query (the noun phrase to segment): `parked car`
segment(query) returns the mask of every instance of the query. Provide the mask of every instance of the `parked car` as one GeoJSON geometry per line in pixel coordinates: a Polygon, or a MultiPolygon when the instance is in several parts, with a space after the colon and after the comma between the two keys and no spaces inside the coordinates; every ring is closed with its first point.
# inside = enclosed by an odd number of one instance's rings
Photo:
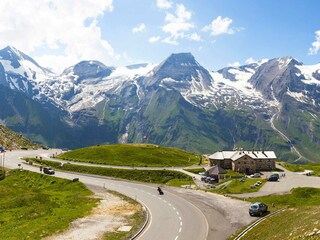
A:
{"type": "Polygon", "coordinates": [[[267,181],[278,181],[279,178],[279,174],[274,174],[270,175],[267,179],[267,181]]]}
{"type": "Polygon", "coordinates": [[[208,176],[208,177],[205,178],[207,179],[203,180],[207,183],[211,183],[211,184],[215,182],[215,178],[213,178],[208,176]]]}
{"type": "Polygon", "coordinates": [[[251,204],[249,208],[249,212],[250,216],[261,216],[268,211],[268,206],[265,204],[261,202],[258,202],[251,204]]]}
{"type": "Polygon", "coordinates": [[[252,178],[260,178],[261,177],[261,173],[255,173],[249,176],[252,178]]]}
{"type": "Polygon", "coordinates": [[[50,167],[45,167],[44,169],[43,167],[43,171],[45,174],[54,175],[55,173],[55,171],[50,167]]]}

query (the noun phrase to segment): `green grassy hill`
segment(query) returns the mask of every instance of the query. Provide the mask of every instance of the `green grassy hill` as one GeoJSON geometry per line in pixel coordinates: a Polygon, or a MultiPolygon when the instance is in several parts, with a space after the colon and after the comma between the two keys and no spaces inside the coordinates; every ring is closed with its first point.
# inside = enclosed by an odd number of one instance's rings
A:
{"type": "Polygon", "coordinates": [[[17,133],[2,125],[0,125],[0,146],[2,146],[6,148],[7,149],[17,149],[23,147],[31,148],[34,147],[39,147],[39,145],[31,141],[24,137],[20,134],[17,133]]]}
{"type": "Polygon", "coordinates": [[[53,177],[27,171],[12,170],[4,180],[0,181],[0,239],[28,239],[39,240],[68,228],[70,223],[76,219],[85,216],[96,204],[98,200],[89,196],[93,195],[82,183],[53,177]]]}
{"type": "Polygon", "coordinates": [[[117,144],[113,145],[93,146],[70,151],[58,156],[58,158],[67,160],[102,164],[124,166],[165,166],[187,166],[200,163],[197,155],[175,148],[169,148],[161,146],[145,144],[117,144]]]}

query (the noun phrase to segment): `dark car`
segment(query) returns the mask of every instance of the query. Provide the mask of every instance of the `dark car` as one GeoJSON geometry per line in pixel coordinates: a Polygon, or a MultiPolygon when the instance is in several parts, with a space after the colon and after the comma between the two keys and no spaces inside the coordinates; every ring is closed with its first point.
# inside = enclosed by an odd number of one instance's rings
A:
{"type": "Polygon", "coordinates": [[[2,153],[6,151],[4,147],[0,147],[0,153],[2,153]]]}
{"type": "Polygon", "coordinates": [[[270,175],[267,179],[267,181],[278,181],[279,178],[279,174],[274,174],[270,175]]]}
{"type": "Polygon", "coordinates": [[[43,172],[46,174],[52,175],[56,173],[55,172],[52,168],[48,167],[44,167],[46,168],[43,168],[43,172]]]}
{"type": "Polygon", "coordinates": [[[256,202],[256,203],[251,204],[249,208],[249,214],[252,216],[261,216],[268,211],[268,206],[265,204],[260,202],[256,202]]]}

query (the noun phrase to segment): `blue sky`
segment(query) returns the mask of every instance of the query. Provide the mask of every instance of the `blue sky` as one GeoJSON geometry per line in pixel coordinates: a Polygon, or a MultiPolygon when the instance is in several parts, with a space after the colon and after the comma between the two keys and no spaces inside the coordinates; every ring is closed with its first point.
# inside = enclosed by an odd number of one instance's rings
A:
{"type": "Polygon", "coordinates": [[[65,1],[57,0],[32,0],[28,1],[10,0],[2,0],[0,6],[1,13],[0,20],[0,46],[12,45],[35,58],[41,65],[53,68],[59,71],[82,60],[98,59],[107,65],[120,66],[144,62],[159,63],[172,53],[185,52],[191,52],[200,64],[211,70],[216,70],[229,65],[238,65],[266,58],[270,59],[290,55],[307,64],[315,64],[320,62],[320,0],[283,0],[279,1],[271,0],[170,0],[74,0],[65,1]]]}

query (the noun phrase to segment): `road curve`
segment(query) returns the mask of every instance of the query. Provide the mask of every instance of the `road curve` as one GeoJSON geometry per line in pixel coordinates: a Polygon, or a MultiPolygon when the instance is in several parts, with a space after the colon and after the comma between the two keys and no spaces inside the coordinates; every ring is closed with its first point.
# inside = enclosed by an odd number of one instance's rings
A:
{"type": "MultiPolygon", "coordinates": [[[[158,195],[158,193],[155,186],[137,183],[114,180],[98,176],[92,176],[58,171],[55,175],[57,177],[69,179],[78,178],[82,183],[99,186],[102,186],[108,189],[116,191],[125,195],[131,198],[136,199],[143,203],[148,209],[150,213],[150,220],[145,230],[137,239],[142,240],[156,239],[176,240],[180,239],[187,240],[198,240],[207,239],[208,231],[208,224],[206,218],[199,209],[181,197],[169,192],[164,189],[164,195],[158,195]]],[[[22,164],[23,168],[29,170],[39,172],[39,168],[23,164],[20,158],[23,157],[34,157],[46,153],[56,153],[56,149],[50,150],[18,150],[5,153],[5,167],[12,168],[17,168],[19,163],[22,164]]]]}

